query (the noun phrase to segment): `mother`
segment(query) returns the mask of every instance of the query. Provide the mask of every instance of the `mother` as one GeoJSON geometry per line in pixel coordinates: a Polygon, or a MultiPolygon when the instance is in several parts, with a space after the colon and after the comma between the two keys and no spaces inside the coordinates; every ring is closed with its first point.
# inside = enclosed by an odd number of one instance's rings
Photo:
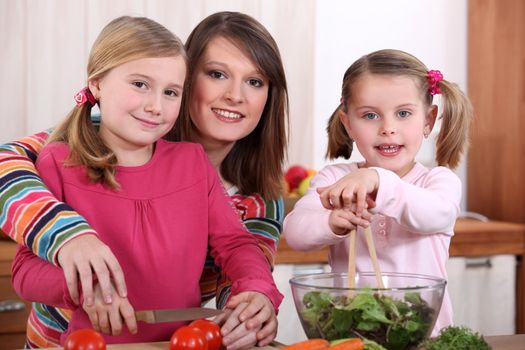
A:
{"type": "MultiPolygon", "coordinates": [[[[246,226],[257,238],[268,259],[270,268],[273,264],[283,218],[283,205],[281,197],[282,167],[286,149],[285,122],[287,114],[287,89],[283,66],[277,45],[266,29],[252,17],[236,12],[220,12],[207,17],[194,28],[185,45],[190,59],[187,88],[183,98],[181,114],[169,139],[198,142],[202,144],[246,226]]],[[[92,302],[93,270],[107,300],[111,302],[111,277],[122,297],[126,294],[124,277],[117,261],[110,250],[97,238],[96,233],[85,220],[65,204],[57,201],[47,190],[36,173],[34,162],[48,134],[40,133],[0,147],[0,189],[0,228],[20,244],[26,245],[37,255],[63,268],[72,298],[78,301],[77,283],[80,279],[84,301],[88,303],[92,302]]],[[[254,345],[266,345],[276,336],[277,322],[273,308],[265,299],[258,302],[259,308],[244,308],[243,300],[232,297],[226,306],[237,314],[241,324],[226,323],[222,327],[225,345],[231,350],[254,345]]],[[[32,315],[28,322],[28,346],[33,347],[54,346],[68,322],[68,310],[43,308],[38,315],[32,315]]],[[[222,276],[210,258],[207,262],[200,282],[204,302],[216,294],[218,307],[224,307],[229,294],[227,276],[222,276]]]]}

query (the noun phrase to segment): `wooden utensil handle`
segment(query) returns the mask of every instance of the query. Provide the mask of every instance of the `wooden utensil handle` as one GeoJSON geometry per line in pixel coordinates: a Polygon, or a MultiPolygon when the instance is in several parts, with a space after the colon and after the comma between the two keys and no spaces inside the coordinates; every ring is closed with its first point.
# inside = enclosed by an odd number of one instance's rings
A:
{"type": "Polygon", "coordinates": [[[356,264],[355,266],[356,248],[356,230],[354,229],[355,230],[351,230],[350,235],[349,243],[348,266],[348,287],[350,288],[354,288],[355,286],[356,264]]]}
{"type": "Polygon", "coordinates": [[[138,321],[142,321],[146,323],[155,323],[155,316],[153,312],[154,311],[148,310],[150,311],[137,311],[135,312],[136,320],[138,321]]]}
{"type": "Polygon", "coordinates": [[[383,289],[385,288],[383,282],[376,253],[376,251],[374,243],[370,226],[366,228],[365,229],[365,236],[367,243],[375,274],[378,287],[383,289]]]}

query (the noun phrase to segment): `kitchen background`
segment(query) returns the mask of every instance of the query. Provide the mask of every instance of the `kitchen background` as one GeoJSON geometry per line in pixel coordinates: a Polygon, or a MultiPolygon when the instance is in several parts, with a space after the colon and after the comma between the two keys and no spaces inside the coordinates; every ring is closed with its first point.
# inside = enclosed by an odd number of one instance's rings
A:
{"type": "MultiPolygon", "coordinates": [[[[144,15],[156,20],[172,30],[184,41],[195,24],[208,14],[223,10],[241,11],[253,16],[263,23],[274,36],[281,50],[289,85],[290,111],[290,142],[288,164],[300,164],[309,168],[319,169],[325,164],[324,155],[326,143],[325,127],[327,119],[338,103],[342,76],[347,67],[361,55],[383,48],[395,48],[407,51],[420,58],[429,68],[441,70],[447,79],[458,83],[462,89],[467,90],[467,32],[468,0],[372,0],[364,1],[332,0],[214,0],[116,0],[109,2],[101,0],[0,0],[0,72],[3,82],[0,86],[0,100],[2,105],[0,142],[5,142],[54,126],[73,106],[73,94],[85,84],[85,67],[89,49],[99,31],[110,20],[119,15],[144,15]]],[[[499,256],[485,259],[452,258],[447,268],[450,274],[449,289],[453,299],[456,323],[467,325],[487,335],[514,333],[515,256],[499,256]]],[[[274,274],[280,288],[287,297],[279,315],[280,327],[278,341],[290,342],[303,337],[289,292],[288,280],[293,274],[327,268],[323,266],[278,265],[274,274]]],[[[417,158],[426,165],[433,165],[433,137],[429,137],[417,158]]],[[[466,190],[467,182],[466,161],[457,170],[466,190]]],[[[465,198],[461,205],[464,210],[468,207],[465,198]]],[[[361,159],[358,153],[352,158],[361,159]]],[[[432,136],[437,135],[437,127],[432,136]]]]}

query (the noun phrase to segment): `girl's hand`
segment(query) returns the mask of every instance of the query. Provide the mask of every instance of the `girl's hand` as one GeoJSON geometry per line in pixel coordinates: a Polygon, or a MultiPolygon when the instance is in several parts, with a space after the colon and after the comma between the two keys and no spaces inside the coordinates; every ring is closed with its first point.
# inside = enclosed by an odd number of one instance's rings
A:
{"type": "Polygon", "coordinates": [[[277,331],[277,319],[273,305],[269,299],[264,294],[256,292],[242,292],[230,299],[225,308],[235,309],[222,328],[222,332],[225,337],[223,340],[224,345],[228,346],[228,350],[239,349],[238,347],[234,347],[230,348],[229,344],[234,345],[233,341],[241,340],[241,335],[247,331],[256,333],[256,337],[250,346],[256,345],[263,346],[267,345],[275,338],[277,331]],[[232,317],[236,312],[239,317],[232,317]],[[229,335],[231,331],[231,338],[229,335]]]}
{"type": "Polygon", "coordinates": [[[376,171],[372,169],[363,168],[349,174],[341,178],[334,184],[330,186],[316,188],[323,206],[328,209],[340,209],[344,208],[351,209],[354,202],[356,205],[354,212],[356,216],[361,216],[364,210],[375,206],[374,200],[379,184],[379,177],[376,171]]]}
{"type": "Polygon", "coordinates": [[[80,280],[85,305],[93,305],[93,282],[92,269],[95,273],[106,303],[111,303],[113,298],[111,276],[119,292],[120,297],[127,297],[127,292],[123,272],[116,258],[108,247],[94,235],[90,234],[86,234],[75,238],[65,244],[60,250],[58,254],[58,260],[64,272],[69,292],[72,300],[79,305],[78,277],[80,280]]]}
{"type": "Polygon", "coordinates": [[[369,226],[372,215],[365,209],[361,216],[357,216],[352,210],[355,210],[356,205],[357,204],[353,203],[350,209],[333,209],[330,214],[328,222],[331,230],[337,235],[344,235],[348,234],[352,230],[357,229],[357,225],[365,228],[369,226]]]}
{"type": "MultiPolygon", "coordinates": [[[[95,330],[104,334],[116,336],[121,334],[123,322],[132,334],[137,333],[137,322],[135,316],[134,310],[127,298],[121,298],[116,292],[112,304],[107,304],[104,299],[100,284],[96,284],[94,290],[94,303],[91,305],[87,305],[84,301],[83,308],[86,312],[95,330]]],[[[113,292],[115,292],[113,284],[109,284],[113,292]]]]}

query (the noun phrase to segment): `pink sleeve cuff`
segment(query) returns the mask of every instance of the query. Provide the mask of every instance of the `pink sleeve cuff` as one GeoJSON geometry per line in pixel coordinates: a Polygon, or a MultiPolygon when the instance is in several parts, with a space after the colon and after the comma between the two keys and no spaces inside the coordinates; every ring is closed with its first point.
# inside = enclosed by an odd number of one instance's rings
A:
{"type": "Polygon", "coordinates": [[[271,284],[266,281],[260,279],[252,278],[248,278],[239,280],[233,283],[232,287],[232,291],[230,297],[239,293],[248,291],[257,292],[264,294],[272,303],[274,307],[276,314],[278,313],[278,309],[284,297],[278,290],[273,281],[271,284]]]}

